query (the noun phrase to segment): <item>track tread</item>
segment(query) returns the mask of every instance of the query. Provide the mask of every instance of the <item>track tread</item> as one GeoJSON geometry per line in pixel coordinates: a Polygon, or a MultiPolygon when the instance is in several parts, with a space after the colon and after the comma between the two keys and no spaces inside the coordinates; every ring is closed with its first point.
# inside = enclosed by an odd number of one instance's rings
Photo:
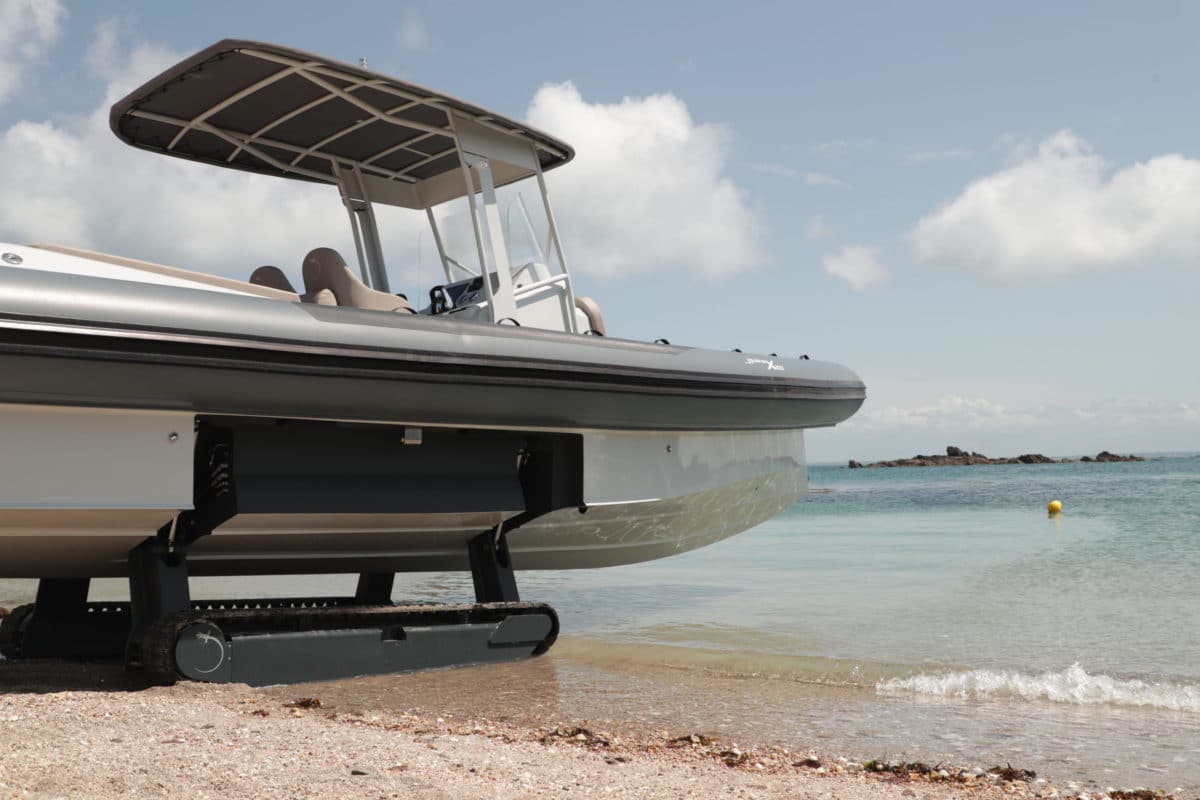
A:
{"type": "MultiPolygon", "coordinates": [[[[517,602],[503,603],[376,605],[278,606],[197,608],[173,614],[151,625],[146,631],[141,644],[141,668],[153,682],[168,685],[185,678],[177,670],[174,652],[178,635],[189,625],[199,622],[215,624],[226,636],[237,635],[345,629],[365,627],[400,627],[473,623],[498,620],[515,614],[546,613],[552,620],[552,632],[533,654],[543,654],[555,641],[558,631],[558,618],[552,607],[544,603],[517,602]]],[[[237,606],[243,601],[225,601],[237,606]]],[[[250,606],[257,601],[244,601],[250,606]]]]}

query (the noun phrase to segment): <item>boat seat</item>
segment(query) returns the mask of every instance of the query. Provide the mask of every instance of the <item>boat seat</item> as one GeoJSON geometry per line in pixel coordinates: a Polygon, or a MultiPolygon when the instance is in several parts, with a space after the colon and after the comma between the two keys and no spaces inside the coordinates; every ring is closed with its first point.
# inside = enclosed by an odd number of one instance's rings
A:
{"type": "Polygon", "coordinates": [[[606,335],[606,331],[603,319],[598,303],[590,297],[582,296],[575,297],[575,306],[584,314],[588,321],[589,330],[602,336],[606,335]]]}
{"type": "Polygon", "coordinates": [[[250,276],[249,282],[253,284],[291,292],[298,295],[300,302],[322,305],[334,306],[338,304],[335,296],[332,291],[325,289],[314,292],[296,293],[290,282],[282,270],[275,266],[265,265],[256,269],[250,276]]]}
{"type": "Polygon", "coordinates": [[[301,302],[330,306],[338,306],[337,300],[333,292],[328,289],[323,289],[315,292],[307,292],[300,295],[301,302]]]}
{"type": "Polygon", "coordinates": [[[286,276],[280,268],[269,265],[263,265],[254,270],[249,279],[250,283],[289,292],[296,293],[296,291],[286,276]]]}
{"type": "Polygon", "coordinates": [[[332,293],[338,306],[348,306],[372,310],[416,313],[407,300],[402,297],[373,289],[361,281],[346,265],[341,255],[331,248],[322,247],[312,250],[304,259],[302,270],[306,296],[315,296],[324,291],[332,293]]]}

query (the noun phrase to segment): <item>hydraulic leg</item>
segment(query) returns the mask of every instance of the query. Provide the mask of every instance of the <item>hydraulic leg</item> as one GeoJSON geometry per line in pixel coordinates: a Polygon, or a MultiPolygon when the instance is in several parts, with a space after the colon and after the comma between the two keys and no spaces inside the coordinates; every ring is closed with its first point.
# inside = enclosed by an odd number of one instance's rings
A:
{"type": "Polygon", "coordinates": [[[44,658],[101,659],[118,657],[129,625],[128,609],[122,604],[88,602],[89,578],[41,578],[39,582],[35,603],[18,607],[0,624],[0,651],[6,658],[44,658]]]}
{"type": "Polygon", "coordinates": [[[394,585],[394,573],[360,573],[358,580],[355,597],[356,601],[365,604],[385,604],[390,603],[394,585]]]}
{"type": "Polygon", "coordinates": [[[131,624],[126,650],[126,664],[133,666],[142,664],[142,641],[150,627],[173,614],[191,610],[191,603],[186,564],[186,552],[184,548],[171,548],[163,538],[149,538],[129,552],[129,573],[131,624]]]}
{"type": "Polygon", "coordinates": [[[503,525],[496,529],[477,535],[468,543],[469,557],[477,603],[499,602],[516,602],[520,600],[503,525]]]}
{"type": "Polygon", "coordinates": [[[36,607],[45,613],[45,618],[54,617],[62,618],[81,615],[86,612],[86,607],[90,585],[90,578],[41,578],[39,582],[35,602],[36,607]]]}

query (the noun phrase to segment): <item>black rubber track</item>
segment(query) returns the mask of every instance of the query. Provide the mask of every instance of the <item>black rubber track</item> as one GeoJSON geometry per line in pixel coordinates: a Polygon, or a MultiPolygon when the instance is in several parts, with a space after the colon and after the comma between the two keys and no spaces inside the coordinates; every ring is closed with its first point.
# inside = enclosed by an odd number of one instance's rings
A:
{"type": "Polygon", "coordinates": [[[200,622],[215,624],[226,636],[364,628],[393,628],[498,622],[510,616],[535,613],[548,615],[552,622],[551,632],[532,654],[539,655],[547,651],[557,638],[559,623],[553,608],[546,603],[511,603],[351,606],[215,609],[195,610],[175,613],[148,628],[142,640],[140,667],[153,682],[168,685],[185,678],[179,673],[175,659],[175,647],[179,634],[189,625],[200,622]]]}

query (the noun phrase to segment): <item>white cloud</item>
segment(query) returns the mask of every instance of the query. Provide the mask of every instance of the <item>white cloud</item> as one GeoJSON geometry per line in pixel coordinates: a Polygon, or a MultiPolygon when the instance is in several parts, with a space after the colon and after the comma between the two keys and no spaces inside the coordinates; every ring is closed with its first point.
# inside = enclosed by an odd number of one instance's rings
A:
{"type": "Polygon", "coordinates": [[[1078,273],[1163,259],[1194,259],[1200,256],[1200,161],[1172,153],[1113,171],[1085,141],[1069,131],[1060,131],[1041,142],[1036,151],[1012,166],[970,183],[958,197],[920,220],[911,236],[918,256],[922,261],[964,267],[997,279],[1078,273]]]}
{"type": "Polygon", "coordinates": [[[546,176],[572,268],[607,275],[642,272],[665,266],[681,266],[712,277],[761,266],[766,258],[762,243],[764,224],[747,203],[744,193],[725,173],[729,132],[719,125],[695,123],[683,101],[669,93],[621,100],[618,104],[589,103],[570,82],[543,86],[534,97],[527,113],[528,122],[571,143],[578,153],[573,163],[546,176]]]}
{"type": "Polygon", "coordinates": [[[865,408],[847,424],[866,430],[881,430],[903,428],[924,428],[946,431],[1017,426],[1024,427],[1044,425],[1048,422],[1040,412],[1028,410],[1015,410],[981,397],[972,398],[955,395],[948,395],[930,404],[912,407],[889,406],[880,408],[865,408]]]}
{"type": "Polygon", "coordinates": [[[1088,428],[1105,429],[1187,422],[1200,417],[1200,402],[1176,402],[1123,399],[1096,400],[1083,407],[1067,407],[1050,405],[1015,408],[980,397],[946,395],[931,403],[908,407],[890,406],[879,408],[865,408],[845,425],[873,431],[920,427],[942,430],[1011,429],[1036,429],[1055,430],[1075,428],[1085,424],[1088,428]]]}
{"type": "Polygon", "coordinates": [[[93,37],[85,52],[84,63],[97,75],[111,77],[113,68],[120,60],[119,56],[120,32],[120,20],[114,17],[100,21],[94,30],[93,37]]]}
{"type": "MultiPolygon", "coordinates": [[[[1078,441],[1084,439],[1079,433],[1087,432],[1086,444],[1063,450],[1060,444],[1056,452],[1075,450],[1094,453],[1111,446],[1105,437],[1122,428],[1146,432],[1188,425],[1200,417],[1200,402],[1176,402],[1117,399],[1098,400],[1081,407],[1046,405],[1015,408],[981,397],[946,395],[933,402],[913,406],[866,407],[839,428],[851,432],[875,434],[917,432],[957,435],[975,432],[990,436],[973,441],[988,442],[991,448],[1009,446],[1009,451],[997,455],[1018,455],[1012,448],[1028,447],[1040,437],[1073,437],[1078,441]],[[1005,435],[1017,435],[1018,441],[1005,444],[1005,435]]],[[[1194,444],[1194,437],[1185,444],[1194,444]]],[[[963,443],[970,449],[976,446],[963,443]]]]}
{"type": "Polygon", "coordinates": [[[59,0],[0,0],[0,103],[7,101],[18,91],[31,63],[38,61],[59,38],[67,12],[59,0]]]}
{"type": "Polygon", "coordinates": [[[840,186],[844,185],[841,180],[827,174],[812,171],[804,173],[804,180],[807,185],[814,186],[840,186]]]}
{"type": "Polygon", "coordinates": [[[99,23],[85,61],[106,83],[104,97],[91,112],[64,116],[61,122],[22,120],[0,130],[0,174],[23,190],[18,194],[0,195],[0,238],[18,242],[67,244],[153,260],[245,278],[257,265],[274,262],[298,278],[299,264],[309,248],[332,245],[352,259],[353,247],[336,189],[211,167],[138,151],[120,142],[109,130],[108,110],[111,103],[182,56],[152,45],[120,46],[115,22],[99,23]]]}
{"type": "Polygon", "coordinates": [[[851,144],[848,140],[831,140],[812,145],[809,151],[817,155],[834,156],[843,156],[848,154],[851,144]]]}
{"type": "Polygon", "coordinates": [[[850,245],[833,254],[826,255],[823,259],[824,271],[830,276],[844,279],[855,292],[872,288],[882,283],[887,278],[887,268],[878,260],[879,248],[859,245],[850,245]]]}
{"type": "Polygon", "coordinates": [[[807,239],[815,241],[827,237],[832,232],[831,228],[823,216],[824,215],[814,215],[807,220],[805,231],[807,239]]]}
{"type": "Polygon", "coordinates": [[[932,161],[959,160],[969,159],[975,155],[975,150],[968,148],[953,148],[937,151],[921,151],[909,153],[905,158],[906,162],[912,164],[932,161]]]}
{"type": "Polygon", "coordinates": [[[430,39],[428,30],[423,19],[415,10],[409,9],[405,14],[400,28],[397,33],[397,40],[402,48],[409,51],[421,51],[427,49],[430,43],[430,39]]]}
{"type": "Polygon", "coordinates": [[[825,173],[798,170],[779,163],[769,162],[767,163],[755,163],[750,165],[753,170],[766,174],[770,174],[797,180],[801,180],[809,186],[840,186],[844,185],[842,181],[825,173]]]}

